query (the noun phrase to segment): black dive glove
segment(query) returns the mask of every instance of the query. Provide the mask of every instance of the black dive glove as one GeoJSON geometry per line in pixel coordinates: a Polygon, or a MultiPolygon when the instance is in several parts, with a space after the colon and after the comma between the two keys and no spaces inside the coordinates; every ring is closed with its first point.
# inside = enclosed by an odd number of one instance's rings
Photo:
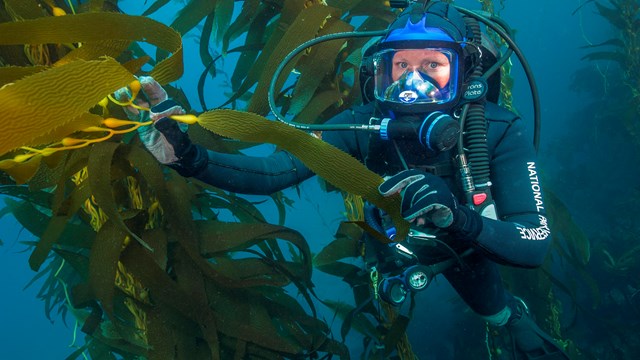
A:
{"type": "MultiPolygon", "coordinates": [[[[143,108],[150,108],[151,111],[144,111],[132,106],[125,107],[125,111],[130,120],[145,122],[149,120],[154,120],[154,125],[139,127],[138,132],[141,140],[144,145],[160,163],[168,165],[178,171],[181,175],[189,177],[194,176],[200,172],[207,166],[208,160],[206,149],[198,145],[193,144],[186,133],[188,125],[169,119],[170,115],[180,115],[185,113],[184,109],[177,103],[169,98],[166,92],[159,83],[149,76],[138,77],[141,87],[141,93],[134,99],[134,103],[143,108]]],[[[121,88],[114,94],[119,101],[128,101],[131,97],[131,92],[129,88],[121,88]]]]}
{"type": "Polygon", "coordinates": [[[385,180],[379,187],[379,192],[384,196],[390,196],[399,192],[402,198],[401,207],[401,214],[408,221],[420,226],[430,223],[436,226],[447,230],[457,237],[472,240],[476,239],[482,228],[482,219],[478,213],[464,206],[459,206],[458,202],[444,181],[439,177],[432,174],[417,170],[405,170],[385,180]]]}

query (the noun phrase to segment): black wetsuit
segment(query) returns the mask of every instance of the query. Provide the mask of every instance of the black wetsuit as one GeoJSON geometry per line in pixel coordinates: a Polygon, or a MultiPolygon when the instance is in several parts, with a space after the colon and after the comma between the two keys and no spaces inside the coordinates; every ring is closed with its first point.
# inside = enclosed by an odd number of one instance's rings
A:
{"type": "MultiPolygon", "coordinates": [[[[454,267],[443,274],[469,306],[480,315],[494,315],[505,307],[507,299],[495,262],[524,267],[535,267],[541,264],[547,252],[551,238],[546,218],[536,167],[535,152],[532,145],[531,137],[522,120],[512,113],[494,104],[488,103],[486,109],[492,190],[499,221],[482,217],[482,230],[476,239],[450,239],[457,251],[472,247],[480,250],[465,258],[466,268],[454,267]]],[[[228,191],[249,194],[270,194],[299,183],[314,175],[303,163],[286,152],[280,151],[266,157],[256,157],[216,153],[208,151],[209,161],[207,167],[195,177],[228,191]]],[[[380,140],[377,135],[361,131],[325,131],[322,136],[323,140],[353,156],[381,175],[392,175],[404,169],[395,148],[391,142],[380,140]]],[[[462,203],[466,203],[457,178],[458,171],[453,167],[452,152],[430,155],[416,142],[401,140],[398,144],[404,158],[409,166],[433,172],[447,181],[450,188],[462,203]]],[[[342,113],[329,121],[333,124],[348,123],[368,123],[374,109],[372,105],[365,105],[342,113]]]]}

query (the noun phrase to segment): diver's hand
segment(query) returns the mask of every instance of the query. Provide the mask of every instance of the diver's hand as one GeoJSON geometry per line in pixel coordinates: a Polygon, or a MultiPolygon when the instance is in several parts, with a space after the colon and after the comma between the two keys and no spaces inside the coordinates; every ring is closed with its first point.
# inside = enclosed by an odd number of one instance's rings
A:
{"type": "Polygon", "coordinates": [[[379,192],[384,196],[390,196],[399,192],[402,198],[401,207],[402,216],[408,221],[411,222],[415,221],[417,225],[425,225],[427,222],[441,228],[448,228],[453,224],[459,212],[458,202],[444,181],[440,177],[418,170],[405,170],[385,180],[379,187],[379,192]]]}
{"type": "MultiPolygon", "coordinates": [[[[154,122],[153,126],[143,126],[138,129],[139,136],[144,145],[160,163],[169,165],[185,176],[192,176],[196,174],[206,166],[207,162],[206,150],[192,143],[186,132],[188,125],[171,120],[169,116],[186,114],[184,109],[177,103],[169,98],[163,87],[150,76],[143,76],[138,78],[142,88],[134,101],[137,106],[150,109],[150,111],[141,110],[133,106],[126,106],[124,110],[129,119],[142,122],[150,120],[154,122]]],[[[115,91],[116,99],[123,102],[130,101],[132,92],[126,87],[115,91]]]]}
{"type": "Polygon", "coordinates": [[[474,241],[483,229],[483,218],[475,211],[465,206],[459,206],[458,202],[444,181],[438,176],[417,170],[405,170],[385,180],[379,187],[380,193],[384,196],[390,196],[399,192],[402,198],[401,207],[401,214],[408,222],[415,222],[419,226],[431,223],[440,228],[445,229],[456,238],[465,241],[474,241]]]}
{"type": "MultiPolygon", "coordinates": [[[[137,78],[141,85],[141,90],[134,100],[135,104],[143,108],[148,108],[152,110],[148,111],[142,110],[133,106],[126,106],[124,110],[130,120],[144,122],[150,120],[154,120],[154,126],[141,126],[138,130],[141,141],[157,160],[163,164],[170,164],[178,161],[180,150],[175,147],[173,143],[181,143],[181,137],[187,137],[186,133],[172,133],[170,139],[155,127],[158,120],[165,118],[172,115],[180,115],[185,113],[184,109],[176,103],[169,99],[167,94],[160,84],[151,77],[145,76],[137,78]]],[[[115,96],[118,101],[127,102],[131,99],[132,93],[128,86],[116,91],[115,96]]]]}

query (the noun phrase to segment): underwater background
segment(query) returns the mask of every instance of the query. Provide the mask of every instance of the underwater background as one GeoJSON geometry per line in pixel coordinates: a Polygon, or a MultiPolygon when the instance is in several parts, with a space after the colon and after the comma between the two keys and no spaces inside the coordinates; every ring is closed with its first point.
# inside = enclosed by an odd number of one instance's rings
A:
{"type": "MultiPolygon", "coordinates": [[[[541,98],[542,127],[538,166],[548,194],[547,203],[558,207],[555,229],[560,245],[554,247],[549,268],[553,273],[554,298],[546,304],[557,304],[563,340],[571,340],[575,359],[637,359],[640,355],[640,345],[636,339],[640,329],[640,244],[638,240],[640,195],[638,157],[640,113],[640,70],[633,65],[639,65],[640,41],[627,35],[639,33],[639,1],[542,0],[538,1],[494,0],[494,10],[515,29],[515,39],[533,70],[541,98]],[[625,25],[620,22],[621,9],[627,9],[633,21],[625,25]]],[[[37,298],[45,276],[24,289],[36,274],[29,266],[29,259],[36,237],[22,227],[9,211],[0,213],[0,269],[3,275],[0,303],[0,359],[64,359],[84,344],[84,336],[76,326],[74,317],[68,314],[63,318],[55,307],[47,320],[44,301],[37,298]]],[[[416,299],[418,310],[408,326],[408,336],[414,353],[421,359],[470,359],[468,351],[475,348],[476,359],[487,359],[483,324],[469,312],[441,277],[416,299]]],[[[313,254],[318,253],[333,240],[340,223],[346,219],[343,195],[338,192],[327,192],[321,182],[314,177],[296,188],[283,191],[282,197],[287,205],[283,225],[296,230],[304,236],[313,254]]],[[[203,111],[199,98],[198,86],[204,67],[199,46],[204,19],[183,36],[185,73],[170,85],[182,90],[196,114],[203,111]]],[[[235,65],[234,54],[216,63],[217,73],[208,79],[202,91],[209,109],[222,104],[232,93],[228,82],[235,65]]],[[[351,290],[341,280],[314,269],[315,292],[322,298],[345,301],[351,298],[351,290]]],[[[531,120],[533,116],[527,82],[518,63],[514,60],[513,107],[526,119],[531,120]]],[[[253,203],[268,223],[278,224],[282,207],[270,197],[243,196],[253,203]]],[[[149,16],[169,26],[187,2],[173,0],[149,16]]],[[[140,15],[157,1],[123,0],[116,3],[125,14],[140,15]]],[[[353,329],[346,339],[353,359],[364,351],[361,338],[353,329]]],[[[242,150],[247,154],[269,154],[274,148],[271,144],[242,150]]],[[[480,9],[481,1],[454,1],[454,3],[472,9],[480,9]]],[[[333,323],[331,310],[318,310],[329,323],[333,323]]],[[[233,211],[221,211],[220,219],[234,219],[233,211]]],[[[340,326],[336,321],[332,332],[340,339],[340,326]]],[[[156,54],[153,46],[141,45],[150,54],[156,54]]],[[[239,1],[233,14],[238,15],[241,5],[239,1]]]]}

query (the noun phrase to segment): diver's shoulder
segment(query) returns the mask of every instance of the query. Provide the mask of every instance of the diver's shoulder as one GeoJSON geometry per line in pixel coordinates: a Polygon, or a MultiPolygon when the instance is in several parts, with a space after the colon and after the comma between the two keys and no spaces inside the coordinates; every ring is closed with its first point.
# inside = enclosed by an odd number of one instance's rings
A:
{"type": "Polygon", "coordinates": [[[488,101],[485,105],[485,116],[488,122],[500,122],[505,123],[508,125],[519,119],[518,115],[502,106],[488,101]]]}
{"type": "Polygon", "coordinates": [[[497,147],[505,138],[521,134],[528,131],[521,119],[519,115],[505,108],[494,103],[487,102],[485,106],[485,117],[487,121],[487,141],[490,151],[494,152],[497,147]]]}

